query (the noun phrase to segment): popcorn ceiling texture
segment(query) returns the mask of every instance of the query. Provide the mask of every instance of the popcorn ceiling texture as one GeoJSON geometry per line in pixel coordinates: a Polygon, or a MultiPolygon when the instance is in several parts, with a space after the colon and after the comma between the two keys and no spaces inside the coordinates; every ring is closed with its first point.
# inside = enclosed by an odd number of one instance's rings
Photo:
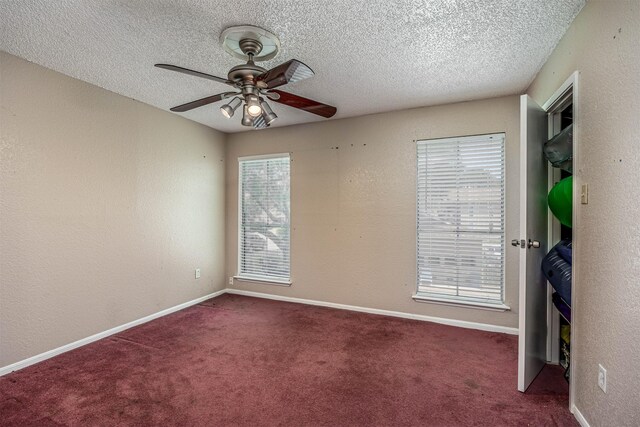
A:
{"type": "MultiPolygon", "coordinates": [[[[276,58],[263,64],[267,69],[293,57],[303,61],[317,73],[315,77],[285,87],[291,92],[334,105],[339,109],[336,118],[520,93],[525,90],[584,4],[585,0],[498,0],[489,2],[440,0],[372,1],[366,3],[333,0],[324,2],[199,0],[181,1],[70,0],[64,1],[27,0],[0,2],[0,49],[73,77],[163,109],[227,90],[228,86],[155,68],[153,63],[170,63],[225,77],[228,69],[240,62],[224,52],[218,41],[219,33],[228,26],[250,24],[266,28],[281,37],[282,51],[276,58]]],[[[237,119],[226,120],[217,110],[217,104],[182,114],[188,118],[226,132],[245,131],[237,119]]],[[[313,115],[273,103],[278,116],[277,126],[321,120],[313,115]]]]}

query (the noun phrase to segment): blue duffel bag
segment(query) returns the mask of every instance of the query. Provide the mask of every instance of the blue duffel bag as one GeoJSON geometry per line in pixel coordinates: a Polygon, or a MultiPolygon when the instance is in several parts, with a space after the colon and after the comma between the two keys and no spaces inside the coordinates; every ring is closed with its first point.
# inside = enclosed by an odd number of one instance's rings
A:
{"type": "Polygon", "coordinates": [[[571,240],[565,239],[552,248],[542,261],[542,271],[551,285],[564,301],[570,306],[571,304],[571,275],[572,271],[571,262],[571,240]]]}

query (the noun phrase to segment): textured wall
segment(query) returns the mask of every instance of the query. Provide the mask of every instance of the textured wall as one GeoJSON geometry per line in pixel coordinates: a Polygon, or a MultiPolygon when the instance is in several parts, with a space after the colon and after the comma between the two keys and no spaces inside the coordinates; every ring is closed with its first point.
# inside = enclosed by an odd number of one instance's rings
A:
{"type": "Polygon", "coordinates": [[[291,270],[293,284],[291,288],[235,281],[235,288],[324,301],[493,324],[517,328],[518,278],[518,250],[507,245],[506,303],[512,307],[511,312],[497,312],[416,302],[410,299],[416,288],[416,151],[414,139],[446,137],[487,133],[506,132],[507,205],[506,210],[507,240],[518,236],[519,128],[519,105],[516,96],[435,107],[421,108],[354,118],[229,135],[227,145],[227,275],[236,275],[237,257],[237,197],[238,157],[266,153],[291,152],[291,209],[292,213],[291,270]]]}
{"type": "Polygon", "coordinates": [[[589,184],[589,204],[576,206],[578,218],[574,232],[578,244],[574,261],[577,276],[575,300],[576,310],[573,354],[576,364],[576,405],[592,426],[609,425],[640,425],[640,245],[640,203],[637,196],[640,179],[640,77],[640,1],[604,1],[590,0],[578,16],[528,91],[539,103],[544,103],[574,70],[580,70],[578,113],[577,117],[580,157],[576,172],[576,180],[589,184]],[[599,362],[607,369],[608,389],[606,394],[597,387],[599,362]]]}
{"type": "Polygon", "coordinates": [[[0,367],[203,295],[224,287],[224,134],[0,52],[0,367]],[[195,267],[202,268],[202,279],[194,280],[195,267]]]}

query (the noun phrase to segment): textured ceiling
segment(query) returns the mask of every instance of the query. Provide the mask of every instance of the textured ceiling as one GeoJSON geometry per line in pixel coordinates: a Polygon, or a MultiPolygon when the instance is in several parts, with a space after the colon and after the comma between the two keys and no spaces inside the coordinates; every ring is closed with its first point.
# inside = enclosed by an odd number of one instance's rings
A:
{"type": "MultiPolygon", "coordinates": [[[[65,74],[163,109],[227,90],[229,86],[156,68],[153,63],[169,63],[225,77],[229,68],[241,62],[225,52],[217,40],[221,31],[231,25],[253,24],[268,29],[280,37],[282,49],[276,59],[260,64],[268,68],[292,58],[300,60],[315,70],[315,77],[281,88],[287,91],[336,106],[338,118],[379,112],[520,93],[524,91],[584,4],[585,0],[371,0],[365,3],[341,0],[318,1],[284,0],[241,1],[218,0],[25,0],[19,1],[1,0],[0,5],[0,49],[65,74]]],[[[225,119],[214,104],[181,115],[225,132],[244,131],[237,118],[225,119]]],[[[271,102],[279,117],[276,126],[322,120],[313,115],[271,102]]]]}

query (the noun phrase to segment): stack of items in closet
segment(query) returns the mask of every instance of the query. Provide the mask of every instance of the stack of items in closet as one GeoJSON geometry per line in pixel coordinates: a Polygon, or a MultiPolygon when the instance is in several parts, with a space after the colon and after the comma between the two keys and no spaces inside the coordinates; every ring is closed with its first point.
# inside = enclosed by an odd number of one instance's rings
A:
{"type": "Polygon", "coordinates": [[[573,126],[570,124],[544,145],[544,154],[553,167],[560,168],[563,179],[556,183],[549,193],[548,198],[548,204],[551,211],[561,224],[561,240],[549,252],[544,258],[541,266],[544,273],[554,290],[552,300],[562,317],[560,329],[560,363],[565,369],[565,378],[569,378],[570,344],[571,301],[572,251],[572,201],[573,191],[572,166],[573,144],[573,126]]]}

